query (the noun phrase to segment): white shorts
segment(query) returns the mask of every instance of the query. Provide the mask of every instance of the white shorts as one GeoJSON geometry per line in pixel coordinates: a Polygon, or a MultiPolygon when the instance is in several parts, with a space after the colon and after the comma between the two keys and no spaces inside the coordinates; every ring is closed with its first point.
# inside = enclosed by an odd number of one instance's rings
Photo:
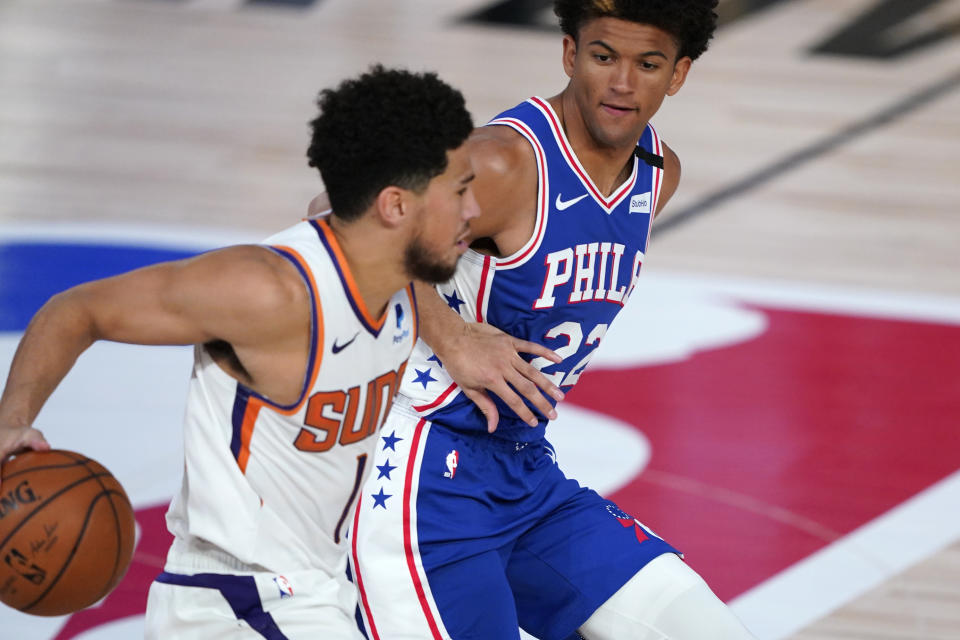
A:
{"type": "Polygon", "coordinates": [[[312,640],[319,638],[334,640],[363,640],[355,619],[355,590],[345,576],[332,577],[321,571],[314,570],[286,572],[282,575],[263,571],[246,571],[233,567],[224,567],[224,555],[211,554],[207,563],[193,556],[184,564],[176,564],[177,554],[172,550],[165,571],[156,579],[149,590],[144,636],[148,640],[202,640],[225,639],[312,640]],[[198,570],[197,564],[207,565],[198,570]]]}

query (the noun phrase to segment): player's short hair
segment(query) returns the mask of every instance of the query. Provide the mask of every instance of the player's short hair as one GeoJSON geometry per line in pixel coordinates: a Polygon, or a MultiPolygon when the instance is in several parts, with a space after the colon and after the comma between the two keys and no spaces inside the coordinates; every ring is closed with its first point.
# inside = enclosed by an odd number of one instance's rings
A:
{"type": "Polygon", "coordinates": [[[705,51],[716,27],[717,15],[714,11],[719,0],[554,0],[554,13],[559,17],[561,30],[576,40],[581,27],[591,20],[602,17],[611,17],[654,26],[670,34],[678,44],[678,58],[689,57],[694,60],[705,51]]]}
{"type": "Polygon", "coordinates": [[[441,80],[433,73],[415,73],[376,65],[359,77],[346,80],[335,88],[321,91],[316,102],[321,112],[311,123],[312,137],[307,153],[309,165],[318,169],[325,185],[334,214],[345,220],[356,219],[371,206],[378,194],[389,185],[420,192],[425,189],[432,178],[442,173],[447,167],[446,152],[460,146],[473,130],[473,124],[461,93],[441,80]]]}

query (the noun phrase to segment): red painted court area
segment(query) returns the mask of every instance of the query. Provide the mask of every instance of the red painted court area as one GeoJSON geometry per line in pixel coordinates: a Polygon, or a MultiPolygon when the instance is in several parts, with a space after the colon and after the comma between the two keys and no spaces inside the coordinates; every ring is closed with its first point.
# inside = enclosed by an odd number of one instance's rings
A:
{"type": "Polygon", "coordinates": [[[570,402],[614,416],[641,429],[652,443],[652,458],[645,472],[610,497],[685,552],[688,562],[702,574],[724,600],[733,597],[874,518],[960,468],[960,367],[960,326],[770,309],[753,307],[768,316],[768,330],[755,339],[733,346],[699,353],[684,362],[617,371],[591,370],[568,397],[570,402]]]}

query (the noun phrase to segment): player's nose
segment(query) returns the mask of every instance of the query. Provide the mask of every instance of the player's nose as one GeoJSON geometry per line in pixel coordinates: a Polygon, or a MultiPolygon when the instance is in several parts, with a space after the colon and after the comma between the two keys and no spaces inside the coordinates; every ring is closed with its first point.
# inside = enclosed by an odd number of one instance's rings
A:
{"type": "Polygon", "coordinates": [[[462,209],[461,214],[464,221],[466,221],[478,217],[481,213],[479,205],[474,195],[472,188],[468,188],[462,200],[462,209]]]}

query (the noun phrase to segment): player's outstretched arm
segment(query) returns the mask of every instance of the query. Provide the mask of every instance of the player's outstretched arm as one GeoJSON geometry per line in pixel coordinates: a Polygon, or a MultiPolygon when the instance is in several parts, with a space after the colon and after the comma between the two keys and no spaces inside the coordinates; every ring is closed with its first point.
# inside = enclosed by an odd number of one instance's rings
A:
{"type": "Polygon", "coordinates": [[[544,357],[557,363],[562,360],[553,351],[539,344],[515,338],[488,324],[466,322],[446,304],[432,286],[417,282],[415,286],[420,310],[420,337],[434,350],[448,372],[470,400],[474,402],[486,417],[489,433],[495,431],[499,418],[496,405],[486,392],[492,392],[502,400],[524,421],[533,426],[538,424],[537,418],[524,402],[524,398],[548,419],[556,419],[556,412],[543,393],[548,394],[560,402],[564,396],[563,392],[538,370],[518,355],[526,353],[544,357]]]}
{"type": "Polygon", "coordinates": [[[295,312],[307,294],[297,275],[288,273],[284,260],[263,247],[245,246],[228,248],[181,261],[158,264],[107,279],[85,283],[54,296],[37,313],[31,321],[16,351],[0,402],[0,461],[16,450],[50,448],[40,432],[31,427],[39,411],[83,351],[98,340],[157,345],[186,345],[218,339],[231,343],[243,363],[245,354],[259,348],[282,348],[292,340],[281,333],[303,326],[293,324],[301,317],[295,312]]]}

